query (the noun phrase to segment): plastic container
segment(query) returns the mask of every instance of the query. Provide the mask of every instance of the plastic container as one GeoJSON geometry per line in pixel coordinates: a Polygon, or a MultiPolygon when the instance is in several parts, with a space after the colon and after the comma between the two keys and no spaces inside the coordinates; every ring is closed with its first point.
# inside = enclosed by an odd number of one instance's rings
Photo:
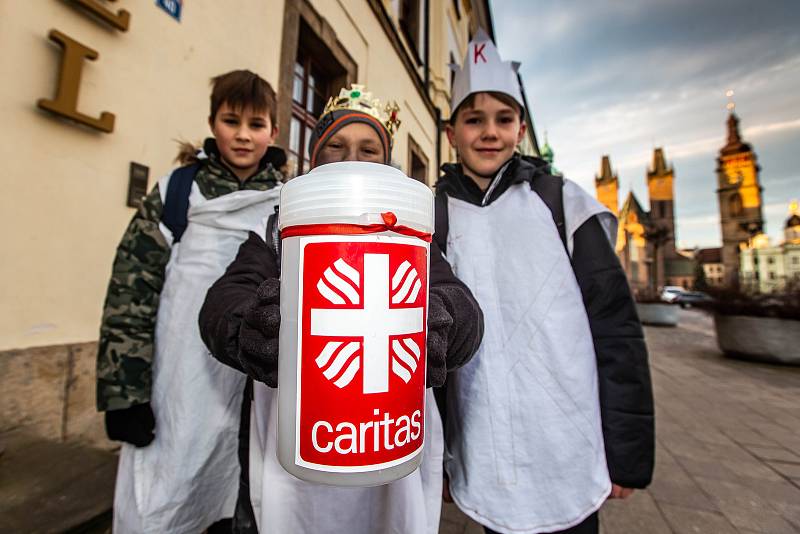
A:
{"type": "Polygon", "coordinates": [[[282,189],[279,219],[282,240],[281,315],[278,404],[278,459],[286,471],[301,479],[317,483],[344,486],[370,486],[388,483],[410,474],[419,464],[424,443],[426,327],[428,296],[429,242],[434,226],[433,194],[427,186],[388,166],[362,162],[340,162],[321,166],[287,183],[282,189]]]}

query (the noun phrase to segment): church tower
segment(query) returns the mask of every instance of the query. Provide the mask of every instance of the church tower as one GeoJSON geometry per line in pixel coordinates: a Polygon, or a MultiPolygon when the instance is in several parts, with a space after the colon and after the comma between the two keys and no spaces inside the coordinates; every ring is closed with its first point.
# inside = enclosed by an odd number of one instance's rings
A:
{"type": "Polygon", "coordinates": [[[722,238],[722,261],[726,275],[726,283],[731,284],[738,280],[740,247],[747,246],[752,238],[763,231],[762,200],[761,196],[762,190],[759,181],[759,169],[754,151],[751,146],[742,140],[739,131],[739,120],[732,108],[727,121],[728,136],[726,145],[721,149],[717,161],[718,190],[717,190],[722,238]]]}
{"type": "Polygon", "coordinates": [[[602,157],[600,174],[595,176],[596,195],[598,200],[610,210],[615,216],[619,217],[618,191],[619,185],[618,176],[611,171],[610,157],[607,154],[602,157]]]}
{"type": "Polygon", "coordinates": [[[557,176],[562,176],[562,173],[555,167],[554,162],[554,152],[552,148],[549,144],[547,137],[547,133],[545,130],[544,139],[545,143],[541,150],[541,156],[550,166],[550,174],[557,176]]]}
{"type": "Polygon", "coordinates": [[[673,167],[667,165],[662,148],[655,148],[653,155],[652,165],[647,172],[647,181],[650,205],[649,217],[653,226],[667,231],[666,240],[662,246],[663,256],[666,260],[677,256],[675,244],[674,199],[674,189],[673,185],[674,171],[673,167]]]}

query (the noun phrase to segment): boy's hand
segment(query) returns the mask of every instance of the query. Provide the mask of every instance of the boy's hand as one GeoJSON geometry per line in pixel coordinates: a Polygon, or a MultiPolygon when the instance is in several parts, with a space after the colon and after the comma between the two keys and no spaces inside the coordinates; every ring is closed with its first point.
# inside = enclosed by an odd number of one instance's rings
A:
{"type": "Polygon", "coordinates": [[[427,370],[426,387],[441,387],[445,382],[447,370],[446,363],[448,344],[448,332],[454,320],[447,310],[441,297],[434,291],[429,293],[427,348],[427,370]]]}
{"type": "Polygon", "coordinates": [[[110,440],[127,442],[137,447],[144,447],[150,444],[154,439],[155,418],[150,403],[148,402],[142,404],[134,405],[128,408],[117,410],[105,411],[105,418],[106,432],[110,440]]]}
{"type": "Polygon", "coordinates": [[[253,379],[264,383],[271,387],[277,387],[278,361],[278,338],[280,323],[280,309],[279,305],[280,289],[280,281],[276,278],[271,278],[263,282],[259,287],[249,309],[245,312],[239,333],[239,359],[243,369],[253,379]]]}
{"type": "Polygon", "coordinates": [[[634,488],[626,488],[612,483],[612,490],[609,496],[610,499],[625,499],[629,497],[634,492],[634,488]]]}

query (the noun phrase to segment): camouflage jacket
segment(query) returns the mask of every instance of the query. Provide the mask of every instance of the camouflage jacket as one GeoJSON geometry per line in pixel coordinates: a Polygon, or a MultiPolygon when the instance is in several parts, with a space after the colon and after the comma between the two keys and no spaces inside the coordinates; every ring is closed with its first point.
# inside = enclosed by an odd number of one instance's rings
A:
{"type": "MultiPolygon", "coordinates": [[[[170,243],[159,228],[163,208],[160,189],[157,184],[144,199],[128,226],[117,249],[103,311],[97,359],[97,407],[99,411],[122,409],[150,401],[155,328],[160,295],[165,283],[165,273],[171,250],[170,243]]],[[[265,190],[274,188],[282,176],[264,161],[258,173],[242,182],[221,162],[213,139],[208,139],[203,147],[209,159],[204,159],[194,180],[205,198],[211,199],[240,190],[265,190]]]]}

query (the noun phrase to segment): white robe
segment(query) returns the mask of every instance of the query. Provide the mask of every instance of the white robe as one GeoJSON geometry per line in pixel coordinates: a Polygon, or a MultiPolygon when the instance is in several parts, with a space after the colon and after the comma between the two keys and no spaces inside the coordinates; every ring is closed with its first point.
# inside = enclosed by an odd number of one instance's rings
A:
{"type": "MultiPolygon", "coordinates": [[[[116,534],[137,533],[199,533],[219,519],[232,517],[238,491],[239,471],[237,452],[241,404],[245,378],[241,373],[214,361],[199,336],[198,316],[208,288],[225,271],[250,229],[264,236],[267,219],[278,200],[279,188],[266,191],[239,191],[206,201],[193,183],[186,232],[172,250],[160,299],[156,330],[151,403],[156,419],[155,440],[144,449],[123,443],[120,455],[114,506],[114,530],[116,534]]],[[[163,198],[168,181],[166,177],[159,183],[163,198]]],[[[169,240],[172,234],[162,225],[162,231],[169,240]]]]}
{"type": "MultiPolygon", "coordinates": [[[[596,359],[590,327],[578,284],[548,208],[527,183],[512,185],[500,198],[484,208],[451,198],[448,205],[449,221],[447,256],[456,275],[472,290],[484,313],[485,331],[482,345],[473,359],[449,377],[446,468],[450,478],[450,491],[461,510],[480,523],[502,533],[533,533],[563,530],[581,522],[604,502],[611,488],[605,457],[600,415],[596,359]]],[[[575,230],[592,216],[598,215],[610,239],[616,236],[616,222],[608,211],[571,181],[566,181],[563,189],[567,240],[570,253],[575,230]]]]}
{"type": "Polygon", "coordinates": [[[254,402],[251,416],[250,467],[251,498],[260,534],[344,534],[438,534],[441,503],[443,464],[443,440],[441,419],[431,390],[426,391],[425,438],[420,467],[403,479],[381,486],[361,488],[324,486],[302,481],[287,473],[279,464],[276,453],[277,439],[277,391],[259,383],[254,384],[254,402]]]}

